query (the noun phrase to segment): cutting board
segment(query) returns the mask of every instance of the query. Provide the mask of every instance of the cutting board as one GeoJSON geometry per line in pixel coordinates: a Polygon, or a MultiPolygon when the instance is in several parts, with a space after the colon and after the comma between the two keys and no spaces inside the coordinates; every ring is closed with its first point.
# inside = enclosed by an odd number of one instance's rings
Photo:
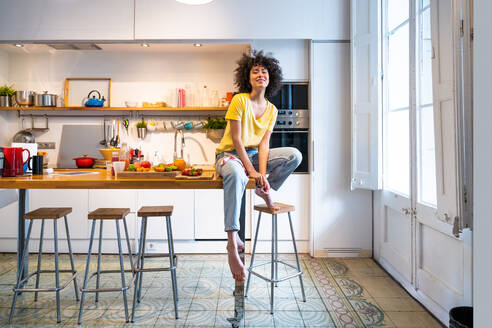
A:
{"type": "Polygon", "coordinates": [[[118,172],[118,178],[127,179],[160,179],[158,178],[166,179],[173,178],[177,176],[177,175],[181,173],[180,171],[162,172],[144,172],[128,171],[118,172]]]}
{"type": "Polygon", "coordinates": [[[214,178],[215,171],[203,171],[201,176],[188,176],[180,174],[176,176],[176,179],[183,180],[210,180],[214,178]]]}

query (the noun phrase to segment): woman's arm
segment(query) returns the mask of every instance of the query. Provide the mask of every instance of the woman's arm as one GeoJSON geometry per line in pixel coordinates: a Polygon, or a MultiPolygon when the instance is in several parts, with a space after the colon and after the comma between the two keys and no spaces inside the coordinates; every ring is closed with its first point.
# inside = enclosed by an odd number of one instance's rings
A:
{"type": "Polygon", "coordinates": [[[258,149],[258,161],[259,173],[264,177],[265,183],[264,188],[265,188],[264,192],[268,192],[270,187],[268,182],[266,178],[267,163],[269,154],[269,144],[272,131],[268,130],[267,130],[260,143],[258,149]]]}
{"type": "MultiPolygon", "coordinates": [[[[231,137],[236,151],[246,170],[249,176],[250,177],[255,179],[257,185],[260,185],[262,188],[267,182],[265,177],[256,171],[249,158],[246,151],[243,143],[241,139],[241,122],[237,120],[229,120],[231,137]]],[[[265,172],[266,170],[266,161],[265,163],[265,172]]]]}

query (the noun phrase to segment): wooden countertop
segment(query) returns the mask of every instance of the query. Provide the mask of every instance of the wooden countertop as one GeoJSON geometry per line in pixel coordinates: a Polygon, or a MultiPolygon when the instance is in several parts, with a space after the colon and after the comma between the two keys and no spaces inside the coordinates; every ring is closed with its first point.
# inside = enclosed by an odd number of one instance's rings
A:
{"type": "MultiPolygon", "coordinates": [[[[94,173],[88,174],[71,176],[59,175],[59,173],[76,172],[81,170],[56,170],[51,174],[36,175],[30,176],[6,177],[0,177],[0,189],[223,189],[222,178],[216,176],[211,180],[177,180],[173,178],[163,179],[118,179],[106,174],[106,170],[86,170],[94,173]]],[[[250,189],[255,188],[254,178],[250,180],[245,188],[250,189]]]]}

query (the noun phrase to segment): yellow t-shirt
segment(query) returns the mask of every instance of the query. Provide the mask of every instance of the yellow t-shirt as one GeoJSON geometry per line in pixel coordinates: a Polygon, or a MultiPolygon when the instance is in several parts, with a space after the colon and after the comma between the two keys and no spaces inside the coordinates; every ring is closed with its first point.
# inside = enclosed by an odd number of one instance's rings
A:
{"type": "MultiPolygon", "coordinates": [[[[278,111],[276,107],[267,100],[267,108],[260,118],[256,119],[254,113],[251,102],[249,93],[241,93],[235,95],[232,100],[225,117],[226,120],[236,120],[241,121],[241,137],[243,144],[246,148],[257,148],[267,130],[272,131],[275,124],[278,111]]],[[[230,121],[228,121],[224,135],[216,151],[216,154],[226,151],[234,150],[230,127],[230,121]]]]}

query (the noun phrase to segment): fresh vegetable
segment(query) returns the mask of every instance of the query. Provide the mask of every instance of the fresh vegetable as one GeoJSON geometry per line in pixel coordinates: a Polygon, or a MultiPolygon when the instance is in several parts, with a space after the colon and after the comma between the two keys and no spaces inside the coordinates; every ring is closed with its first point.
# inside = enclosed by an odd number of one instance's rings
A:
{"type": "Polygon", "coordinates": [[[144,168],[148,168],[150,169],[151,167],[151,163],[148,161],[144,161],[140,163],[140,166],[144,168]]]}
{"type": "Polygon", "coordinates": [[[128,171],[136,171],[136,169],[135,165],[131,164],[129,164],[128,169],[128,171]]]}
{"type": "Polygon", "coordinates": [[[203,129],[225,129],[226,125],[227,127],[227,120],[226,122],[225,118],[210,118],[210,116],[207,120],[207,122],[203,127],[203,129]]]}
{"type": "Polygon", "coordinates": [[[191,176],[200,176],[202,174],[203,170],[202,169],[190,168],[186,169],[182,172],[182,175],[191,176]]]}

